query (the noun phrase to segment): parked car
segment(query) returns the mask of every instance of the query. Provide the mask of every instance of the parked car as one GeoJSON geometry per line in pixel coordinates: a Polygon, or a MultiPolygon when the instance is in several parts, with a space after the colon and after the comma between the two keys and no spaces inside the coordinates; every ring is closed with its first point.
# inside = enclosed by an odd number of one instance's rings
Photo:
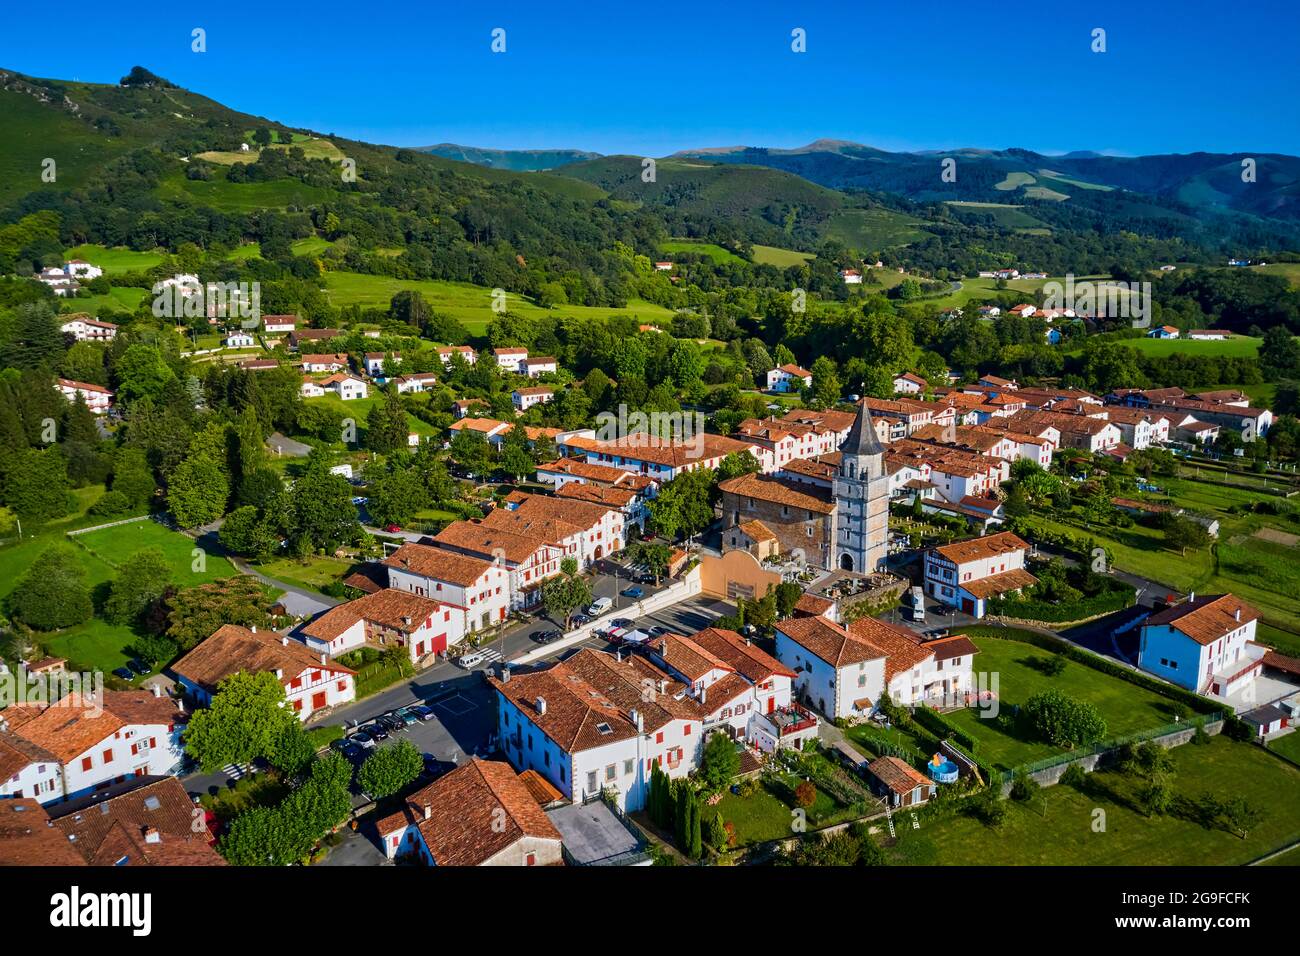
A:
{"type": "Polygon", "coordinates": [[[588,614],[581,612],[570,615],[570,622],[572,626],[577,627],[590,623],[591,618],[588,614]]]}
{"type": "Polygon", "coordinates": [[[381,722],[389,729],[390,733],[402,730],[408,725],[405,719],[396,712],[388,712],[378,717],[377,721],[381,722]]]}
{"type": "Polygon", "coordinates": [[[366,751],[366,747],[348,740],[334,742],[343,744],[335,750],[350,761],[354,762],[364,758],[366,751]]]}
{"type": "Polygon", "coordinates": [[[141,676],[145,676],[153,673],[153,669],[145,662],[139,659],[128,660],[127,666],[133,673],[141,676]]]}
{"type": "Polygon", "coordinates": [[[595,618],[600,616],[608,611],[613,605],[612,599],[605,597],[598,598],[589,605],[586,612],[590,617],[595,618]]]}
{"type": "Polygon", "coordinates": [[[359,730],[345,739],[361,747],[367,749],[376,747],[376,739],[367,730],[359,730]]]}
{"type": "Polygon", "coordinates": [[[434,719],[436,715],[435,711],[430,707],[423,705],[414,705],[409,709],[422,721],[428,721],[434,719]]]}
{"type": "Polygon", "coordinates": [[[384,526],[384,531],[389,532],[398,532],[402,530],[399,524],[391,522],[384,526]]]}
{"type": "Polygon", "coordinates": [[[395,716],[400,718],[407,727],[420,721],[419,715],[415,713],[413,706],[408,706],[397,709],[394,713],[395,716]]]}
{"type": "Polygon", "coordinates": [[[638,572],[634,577],[634,581],[640,584],[655,584],[655,576],[649,572],[638,572]]]}
{"type": "Polygon", "coordinates": [[[435,778],[439,777],[455,768],[455,764],[449,761],[438,760],[433,754],[425,753],[423,757],[424,774],[428,777],[435,778]]]}
{"type": "Polygon", "coordinates": [[[654,625],[649,628],[649,633],[654,636],[661,636],[670,633],[667,627],[659,625],[654,625]]]}
{"type": "Polygon", "coordinates": [[[377,741],[388,739],[389,733],[386,726],[377,720],[364,726],[363,731],[377,741]]]}
{"type": "Polygon", "coordinates": [[[624,596],[633,599],[639,599],[643,596],[644,592],[642,588],[638,586],[633,586],[625,589],[620,593],[624,596]]]}
{"type": "Polygon", "coordinates": [[[459,666],[468,670],[473,668],[482,663],[485,659],[485,655],[480,652],[472,652],[460,657],[457,662],[459,666]]]}
{"type": "Polygon", "coordinates": [[[540,644],[549,644],[559,639],[562,635],[562,631],[552,629],[534,632],[531,636],[531,639],[540,644]]]}
{"type": "Polygon", "coordinates": [[[362,496],[358,496],[351,499],[351,503],[354,505],[364,505],[368,503],[368,497],[362,496]]]}
{"type": "Polygon", "coordinates": [[[610,630],[631,629],[634,627],[634,623],[631,619],[623,618],[616,618],[611,623],[610,630]]]}
{"type": "Polygon", "coordinates": [[[126,681],[132,681],[136,675],[131,670],[126,667],[120,667],[113,670],[112,673],[116,676],[126,681]]]}

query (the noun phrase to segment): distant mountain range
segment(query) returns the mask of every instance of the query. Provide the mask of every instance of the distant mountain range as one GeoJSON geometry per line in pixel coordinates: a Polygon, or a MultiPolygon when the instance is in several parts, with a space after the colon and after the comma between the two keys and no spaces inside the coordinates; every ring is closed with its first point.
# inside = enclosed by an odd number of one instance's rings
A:
{"type": "MultiPolygon", "coordinates": [[[[794,149],[741,146],[697,148],[676,152],[669,158],[767,167],[781,170],[831,189],[891,193],[918,202],[948,201],[1016,204],[1026,200],[1067,201],[1085,192],[1123,190],[1156,198],[1178,211],[1229,211],[1273,219],[1300,219],[1300,157],[1267,153],[1199,153],[1121,157],[1083,150],[1052,156],[1018,148],[996,150],[970,148],[896,152],[847,141],[822,139],[794,149]],[[956,161],[954,182],[941,179],[942,160],[951,157],[956,161]],[[1254,161],[1253,181],[1243,180],[1243,160],[1254,161]]],[[[421,150],[494,168],[521,170],[555,169],[608,157],[582,150],[494,150],[443,144],[421,150]]]]}
{"type": "Polygon", "coordinates": [[[464,146],[456,144],[444,143],[436,145],[416,148],[415,150],[447,158],[493,168],[515,171],[543,171],[586,160],[600,158],[600,154],[588,151],[565,149],[506,150],[464,146]]]}

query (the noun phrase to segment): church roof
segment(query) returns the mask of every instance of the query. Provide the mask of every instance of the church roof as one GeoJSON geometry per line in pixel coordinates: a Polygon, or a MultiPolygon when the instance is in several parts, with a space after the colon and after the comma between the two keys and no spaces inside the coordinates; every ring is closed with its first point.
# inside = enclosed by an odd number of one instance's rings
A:
{"type": "Polygon", "coordinates": [[[848,435],[839,450],[842,454],[858,456],[869,455],[882,455],[884,450],[879,442],[865,402],[859,402],[853,424],[848,435]]]}

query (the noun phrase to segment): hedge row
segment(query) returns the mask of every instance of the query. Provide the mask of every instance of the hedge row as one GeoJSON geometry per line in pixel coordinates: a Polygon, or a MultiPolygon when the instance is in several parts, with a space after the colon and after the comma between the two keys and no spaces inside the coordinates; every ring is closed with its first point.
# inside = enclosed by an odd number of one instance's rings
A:
{"type": "Polygon", "coordinates": [[[1076,621],[1122,610],[1130,606],[1134,599],[1134,590],[1130,585],[1127,590],[1105,592],[1067,604],[1061,604],[1032,599],[1026,600],[1010,598],[993,600],[988,603],[987,613],[1024,620],[1050,622],[1065,622],[1076,621]]]}
{"type": "Polygon", "coordinates": [[[1158,680],[1142,672],[1123,667],[1105,658],[1082,649],[1058,637],[1025,630],[989,628],[979,635],[1028,643],[1061,655],[1093,669],[1144,688],[1166,698],[1183,703],[1197,713],[1207,714],[1222,711],[1222,707],[1192,692],[1158,680]]]}
{"type": "Polygon", "coordinates": [[[913,717],[918,724],[934,733],[940,740],[951,739],[959,745],[968,755],[973,757],[977,750],[977,743],[975,739],[949,722],[946,717],[939,712],[921,704],[913,712],[913,717]]]}

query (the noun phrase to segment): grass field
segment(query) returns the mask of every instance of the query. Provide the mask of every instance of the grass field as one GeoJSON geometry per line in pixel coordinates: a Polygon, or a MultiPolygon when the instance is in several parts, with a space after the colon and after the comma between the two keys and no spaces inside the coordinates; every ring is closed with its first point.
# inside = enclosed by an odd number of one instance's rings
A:
{"type": "Polygon", "coordinates": [[[1005,228],[1051,231],[1047,224],[1026,212],[1023,206],[1016,204],[967,201],[947,201],[947,205],[954,207],[959,211],[977,213],[991,217],[995,223],[1005,228]]]}
{"type": "Polygon", "coordinates": [[[306,256],[318,254],[333,246],[333,242],[320,237],[314,236],[293,241],[290,246],[292,253],[297,256],[306,256]]]}
{"type": "Polygon", "coordinates": [[[832,214],[822,230],[825,236],[867,253],[892,246],[904,245],[924,238],[930,234],[920,228],[919,221],[904,214],[884,209],[845,209],[832,214]]]}
{"type": "MultiPolygon", "coordinates": [[[[372,390],[371,394],[366,398],[345,401],[331,394],[319,397],[304,399],[305,403],[328,405],[347,417],[354,419],[357,424],[359,440],[364,438],[366,423],[370,410],[383,399],[377,391],[372,390]]],[[[408,413],[407,418],[410,431],[422,436],[437,436],[438,432],[432,425],[408,413]]]]}
{"type": "Polygon", "coordinates": [[[752,251],[753,261],[757,264],[772,265],[783,269],[793,265],[799,265],[815,257],[811,253],[807,253],[770,246],[760,245],[752,245],[752,251]]]}
{"type": "Polygon", "coordinates": [[[924,821],[919,831],[901,827],[899,844],[885,851],[893,861],[917,864],[1001,866],[1028,865],[1170,866],[1240,865],[1300,837],[1300,771],[1253,745],[1236,743],[1217,736],[1207,745],[1186,744],[1170,751],[1175,768],[1172,787],[1178,797],[1193,798],[1206,791],[1222,798],[1243,796],[1252,806],[1265,809],[1266,817],[1243,839],[1223,829],[1205,827],[1180,805],[1166,817],[1147,817],[1134,810],[1133,796],[1140,783],[1135,779],[1109,770],[1091,774],[1084,793],[1062,784],[1043,790],[1035,808],[1011,800],[1005,824],[996,830],[964,815],[924,821]],[[1104,809],[1104,831],[1096,829],[1096,809],[1104,809]]]}
{"type": "MultiPolygon", "coordinates": [[[[493,314],[491,307],[491,290],[473,285],[432,280],[403,280],[382,276],[345,272],[328,272],[325,276],[325,284],[332,303],[337,306],[357,304],[372,307],[387,307],[396,292],[408,289],[421,292],[433,309],[454,316],[472,333],[481,334],[486,328],[493,314]]],[[[634,299],[624,308],[576,306],[564,306],[551,310],[543,309],[524,297],[507,293],[507,306],[511,312],[527,317],[543,315],[585,317],[606,317],[616,315],[627,315],[647,321],[672,318],[672,311],[649,302],[634,299]]]]}
{"type": "Polygon", "coordinates": [[[321,187],[309,186],[295,180],[277,180],[265,182],[229,183],[221,172],[220,177],[207,181],[190,180],[181,175],[171,175],[160,181],[159,192],[163,198],[202,205],[226,212],[253,212],[260,208],[284,208],[291,205],[302,206],[326,202],[331,195],[330,191],[321,187]]]}
{"type": "MultiPolygon", "coordinates": [[[[1225,340],[1196,341],[1188,339],[1164,339],[1140,338],[1119,340],[1119,344],[1155,358],[1179,354],[1197,356],[1252,357],[1257,355],[1261,339],[1244,336],[1236,336],[1225,340]]],[[[1082,352],[1082,348],[1076,348],[1067,354],[1078,354],[1082,352]]]]}
{"type": "Polygon", "coordinates": [[[353,562],[324,556],[311,556],[302,561],[294,558],[280,558],[256,565],[258,571],[274,579],[310,590],[319,592],[322,586],[331,583],[341,581],[353,562]]]}
{"type": "MultiPolygon", "coordinates": [[[[1049,651],[1019,641],[989,636],[977,636],[980,629],[967,629],[980,652],[975,659],[974,669],[978,672],[998,675],[997,693],[1002,709],[1024,704],[1034,694],[1051,689],[1057,689],[1074,698],[1094,704],[1107,722],[1107,737],[1122,736],[1164,725],[1174,720],[1170,700],[1130,683],[1072,661],[1068,662],[1064,671],[1056,677],[1049,676],[1040,669],[1043,663],[1056,656],[1049,651]]],[[[1060,749],[1038,739],[1002,730],[992,718],[981,717],[981,710],[970,708],[948,714],[949,721],[977,740],[976,758],[997,769],[1011,770],[1020,765],[1061,753],[1060,749]]]]}
{"type": "Polygon", "coordinates": [[[1289,262],[1287,263],[1273,263],[1263,266],[1250,266],[1251,271],[1259,272],[1265,274],[1283,275],[1293,287],[1300,287],[1300,263],[1289,262]]]}
{"type": "Polygon", "coordinates": [[[82,259],[103,269],[106,274],[111,274],[147,270],[162,262],[165,254],[161,252],[142,252],[120,247],[111,248],[96,244],[84,244],[67,249],[64,254],[66,260],[82,259]]]}
{"type": "Polygon", "coordinates": [[[731,251],[716,244],[698,240],[681,238],[668,240],[660,243],[659,247],[661,254],[669,256],[673,255],[688,254],[706,255],[716,263],[743,262],[744,260],[731,251]]]}
{"type": "Polygon", "coordinates": [[[1295,731],[1284,736],[1273,740],[1268,744],[1269,749],[1282,754],[1295,763],[1300,764],[1300,731],[1295,731]]]}
{"type": "Polygon", "coordinates": [[[76,535],[72,540],[81,548],[112,566],[120,567],[134,554],[149,548],[157,548],[161,550],[171,569],[172,582],[182,587],[191,587],[232,576],[238,573],[227,559],[221,556],[202,553],[197,556],[193,553],[198,546],[193,539],[150,520],[144,520],[76,535]]]}
{"type": "Polygon", "coordinates": [[[97,315],[104,311],[121,311],[134,312],[150,295],[149,290],[135,287],[112,287],[107,295],[80,296],[75,298],[59,299],[60,310],[65,313],[85,312],[97,315]]]}

